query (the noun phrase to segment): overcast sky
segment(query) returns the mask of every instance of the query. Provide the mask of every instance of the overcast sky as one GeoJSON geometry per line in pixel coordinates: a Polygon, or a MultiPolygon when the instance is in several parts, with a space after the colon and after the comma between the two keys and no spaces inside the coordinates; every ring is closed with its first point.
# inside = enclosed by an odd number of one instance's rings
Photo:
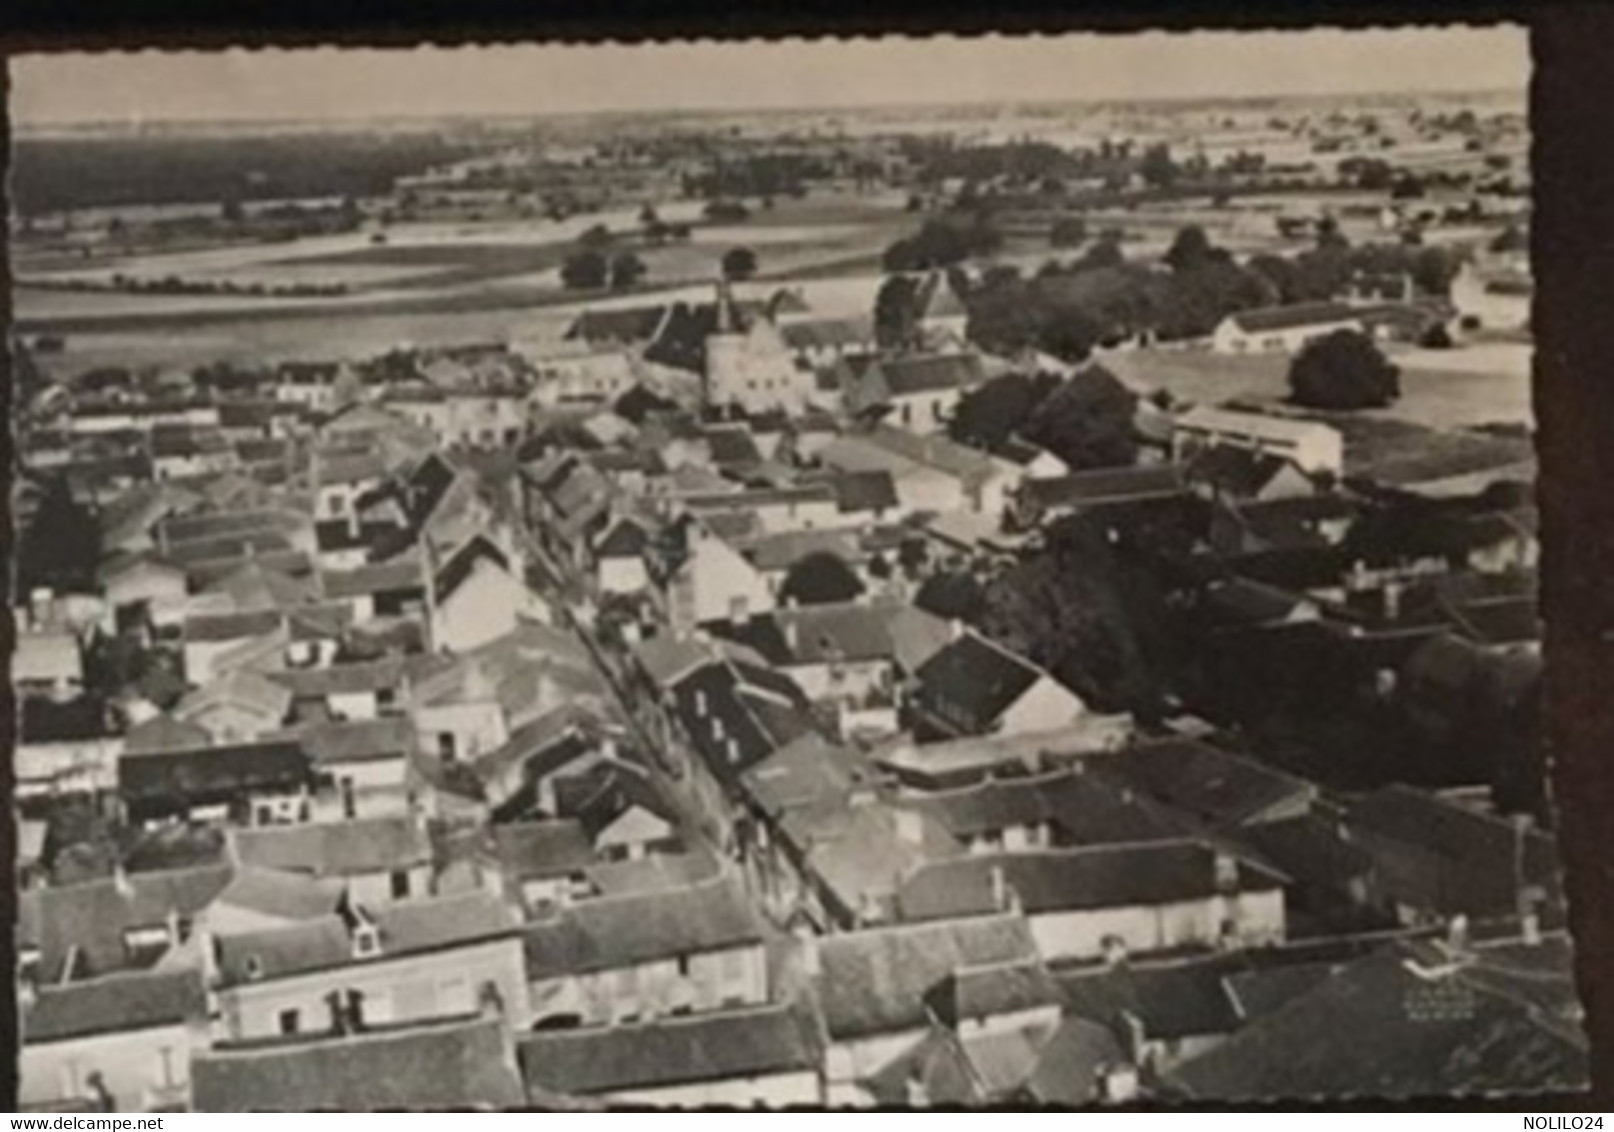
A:
{"type": "Polygon", "coordinates": [[[408,50],[308,50],[22,56],[12,60],[12,121],[23,127],[90,121],[358,118],[708,108],[770,108],[939,102],[1113,99],[1524,88],[1530,71],[1527,35],[1521,27],[1483,29],[1216,33],[998,38],[871,39],[628,46],[518,46],[408,50]]]}

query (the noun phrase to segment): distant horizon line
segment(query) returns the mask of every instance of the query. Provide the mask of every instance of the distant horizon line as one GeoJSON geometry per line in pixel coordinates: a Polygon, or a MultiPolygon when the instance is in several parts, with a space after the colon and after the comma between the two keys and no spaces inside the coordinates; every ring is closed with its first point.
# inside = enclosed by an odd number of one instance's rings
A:
{"type": "Polygon", "coordinates": [[[32,122],[12,119],[14,136],[58,130],[169,128],[177,127],[352,126],[368,123],[417,124],[487,121],[505,122],[621,117],[801,115],[869,111],[995,107],[1014,108],[1075,106],[1102,107],[1127,104],[1149,106],[1191,103],[1231,105],[1278,101],[1314,102],[1345,98],[1401,99],[1511,95],[1528,95],[1528,84],[1515,85],[1410,89],[1343,89],[1332,91],[1279,91],[1245,94],[1211,94],[1084,96],[1003,100],[988,98],[961,101],[916,99],[903,101],[855,102],[750,107],[694,106],[682,107],[627,107],[567,110],[457,111],[440,113],[335,115],[324,117],[266,117],[65,118],[32,122]]]}

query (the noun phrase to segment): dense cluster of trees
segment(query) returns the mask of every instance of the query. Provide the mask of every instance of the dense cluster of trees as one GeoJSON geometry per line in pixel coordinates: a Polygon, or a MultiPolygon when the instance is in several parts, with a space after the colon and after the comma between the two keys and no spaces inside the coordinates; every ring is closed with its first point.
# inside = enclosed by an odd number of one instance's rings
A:
{"type": "Polygon", "coordinates": [[[390,194],[397,179],[472,156],[473,145],[430,132],[388,133],[354,132],[179,137],[159,135],[106,138],[23,138],[14,140],[12,200],[20,215],[37,215],[72,209],[147,204],[378,196],[390,194]]]}
{"type": "Polygon", "coordinates": [[[95,569],[100,557],[100,530],[94,515],[89,508],[75,500],[65,477],[55,476],[44,485],[35,512],[19,534],[16,557],[16,591],[23,596],[36,588],[48,588],[57,591],[92,591],[95,585],[95,569]]]}
{"type": "Polygon", "coordinates": [[[854,600],[864,592],[864,585],[852,568],[839,556],[829,551],[820,551],[803,556],[791,566],[780,588],[779,595],[783,602],[799,604],[828,604],[854,600]]]}
{"type": "Polygon", "coordinates": [[[1358,331],[1342,329],[1308,343],[1293,359],[1288,376],[1292,401],[1305,407],[1327,410],[1352,410],[1387,406],[1399,397],[1399,370],[1368,337],[1358,331]]]}
{"type": "Polygon", "coordinates": [[[899,240],[888,247],[883,255],[883,267],[888,272],[908,272],[950,267],[972,257],[992,254],[1002,246],[1003,238],[985,209],[960,210],[926,220],[915,235],[899,240]]]}
{"type": "Polygon", "coordinates": [[[152,278],[137,277],[116,273],[105,279],[82,277],[37,280],[31,285],[41,289],[76,292],[172,295],[232,295],[262,297],[327,297],[344,295],[351,291],[347,283],[267,283],[259,281],[242,282],[228,279],[189,279],[174,275],[152,278]]]}
{"type": "Polygon", "coordinates": [[[836,173],[833,164],[824,157],[807,154],[762,152],[748,155],[723,155],[721,159],[712,158],[710,167],[702,172],[686,174],[682,179],[681,190],[686,198],[801,197],[807,193],[809,182],[827,180],[836,173]]]}
{"type": "Polygon", "coordinates": [[[703,208],[703,215],[709,220],[720,223],[736,223],[746,221],[750,215],[750,209],[739,200],[724,199],[711,201],[703,208]]]}
{"type": "Polygon", "coordinates": [[[1336,298],[1357,277],[1385,279],[1407,276],[1418,294],[1445,295],[1461,261],[1451,249],[1396,243],[1349,244],[1333,225],[1323,224],[1314,246],[1288,257],[1267,253],[1241,264],[1194,225],[1180,230],[1164,257],[1165,271],[1125,260],[1117,233],[1103,233],[1071,264],[1048,263],[1031,279],[1009,270],[989,271],[968,295],[969,337],[989,351],[1010,355],[1030,347],[1071,362],[1085,359],[1095,345],[1143,332],[1164,340],[1207,336],[1226,315],[1255,307],[1336,298]]]}
{"type": "Polygon", "coordinates": [[[721,270],[724,278],[730,280],[746,280],[754,276],[758,269],[758,257],[752,249],[743,246],[731,249],[723,255],[721,262],[721,270]]]}
{"type": "Polygon", "coordinates": [[[647,271],[646,265],[635,253],[625,251],[609,257],[602,251],[591,248],[578,251],[567,258],[560,270],[562,283],[569,290],[596,290],[609,286],[612,290],[623,291],[631,289],[643,278],[647,271]]]}
{"type": "Polygon", "coordinates": [[[1015,372],[997,377],[968,392],[961,400],[948,427],[951,439],[990,451],[1017,435],[1048,450],[1075,470],[1131,465],[1136,459],[1137,443],[1133,425],[1137,404],[1136,396],[1102,366],[1090,365],[1065,378],[1046,372],[1031,374],[1015,372]]]}

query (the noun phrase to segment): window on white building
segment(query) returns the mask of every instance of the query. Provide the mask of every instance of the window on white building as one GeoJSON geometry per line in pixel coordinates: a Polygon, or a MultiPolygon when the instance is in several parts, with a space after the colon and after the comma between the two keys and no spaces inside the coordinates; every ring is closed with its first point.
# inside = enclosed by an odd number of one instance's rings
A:
{"type": "Polygon", "coordinates": [[[300,1022],[300,1012],[296,1009],[288,1009],[280,1011],[278,1018],[279,1032],[283,1035],[291,1035],[299,1032],[300,1022]]]}

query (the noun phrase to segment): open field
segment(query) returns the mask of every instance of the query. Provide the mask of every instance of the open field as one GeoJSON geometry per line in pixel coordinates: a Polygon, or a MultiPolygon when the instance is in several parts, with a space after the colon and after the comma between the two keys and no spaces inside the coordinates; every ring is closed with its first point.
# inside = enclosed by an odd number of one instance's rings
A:
{"type": "MultiPolygon", "coordinates": [[[[1390,350],[1391,357],[1402,367],[1402,398],[1391,407],[1357,414],[1365,419],[1393,419],[1439,429],[1469,428],[1484,424],[1529,424],[1533,418],[1530,400],[1530,346],[1516,343],[1484,343],[1452,350],[1390,350]]],[[[1144,395],[1163,389],[1181,401],[1212,404],[1233,400],[1274,404],[1286,399],[1289,358],[1285,355],[1228,355],[1197,351],[1142,350],[1109,355],[1103,363],[1131,388],[1144,395]]]]}
{"type": "MultiPolygon", "coordinates": [[[[131,335],[143,330],[175,344],[182,338],[218,339],[221,325],[276,320],[317,323],[330,319],[393,318],[497,312],[579,302],[592,297],[563,290],[557,272],[583,231],[599,223],[624,236],[605,251],[631,251],[645,262],[648,273],[636,293],[650,293],[716,279],[723,255],[733,247],[750,246],[758,253],[760,278],[783,279],[873,271],[885,246],[917,223],[890,195],[827,194],[821,198],[783,200],[740,223],[703,224],[696,202],[673,202],[657,210],[666,221],[692,224],[690,240],[650,246],[628,235],[638,227],[637,210],[525,223],[403,225],[389,230],[386,244],[373,243],[365,232],[312,238],[288,244],[217,247],[168,255],[143,255],[105,262],[93,268],[48,273],[48,278],[108,281],[117,272],[138,279],[179,278],[271,287],[318,281],[347,285],[349,293],[333,296],[177,295],[66,291],[26,285],[26,272],[14,295],[17,323],[24,333],[131,335]]],[[[318,335],[292,330],[283,339],[328,338],[330,329],[318,335]]]]}

